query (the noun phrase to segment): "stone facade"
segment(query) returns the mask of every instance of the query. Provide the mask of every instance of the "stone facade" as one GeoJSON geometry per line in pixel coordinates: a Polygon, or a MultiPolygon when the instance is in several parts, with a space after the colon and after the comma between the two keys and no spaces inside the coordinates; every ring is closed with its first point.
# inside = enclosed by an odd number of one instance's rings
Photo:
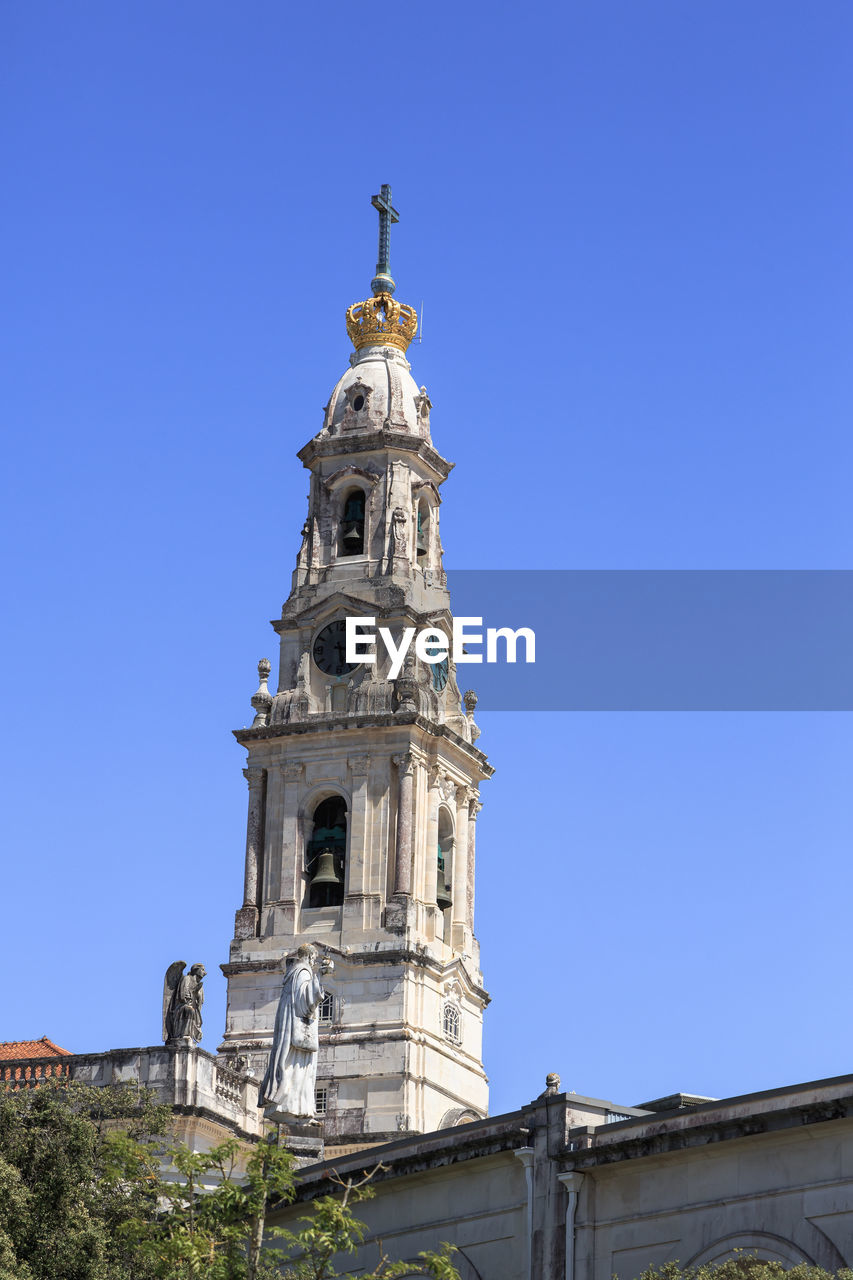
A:
{"type": "Polygon", "coordinates": [[[375,1198],[358,1207],[369,1231],[357,1257],[337,1260],[349,1275],[375,1265],[378,1240],[393,1257],[416,1259],[418,1251],[449,1241],[459,1248],[455,1261],[463,1280],[628,1280],[648,1266],[675,1259],[684,1264],[720,1261],[741,1249],[789,1265],[808,1261],[832,1270],[853,1264],[853,1076],[719,1101],[687,1099],[670,1111],[617,1107],[610,1103],[551,1091],[519,1111],[441,1133],[399,1141],[366,1155],[343,1155],[302,1170],[298,1203],[273,1215],[279,1226],[305,1212],[305,1203],[333,1187],[329,1175],[354,1176],[380,1161],[375,1198]]]}
{"type": "Polygon", "coordinates": [[[329,1143],[377,1143],[406,1132],[423,1132],[487,1115],[488,1095],[482,1060],[482,1014],[487,1002],[474,930],[475,837],[480,785],[493,772],[478,747],[472,697],[464,705],[452,660],[442,671],[411,656],[396,676],[381,646],[375,664],[343,663],[341,623],[345,615],[373,618],[399,639],[404,627],[451,626],[439,528],[440,486],[451,468],[431,444],[429,397],[414,383],[403,351],[379,341],[356,352],[328,402],[322,429],[299,454],[311,477],[308,510],[290,594],[274,627],[279,636],[279,678],[275,696],[267,689],[270,662],[261,662],[253,726],[234,735],[246,749],[249,793],[244,891],[227,964],[228,1004],[222,1055],[245,1054],[260,1077],[269,1051],[284,958],[304,942],[316,942],[336,963],[321,1029],[317,1084],[329,1143]],[[336,901],[317,900],[317,883],[335,874],[336,901]],[[318,829],[333,841],[320,864],[318,829]],[[327,827],[328,803],[341,805],[334,829],[327,827]]]}

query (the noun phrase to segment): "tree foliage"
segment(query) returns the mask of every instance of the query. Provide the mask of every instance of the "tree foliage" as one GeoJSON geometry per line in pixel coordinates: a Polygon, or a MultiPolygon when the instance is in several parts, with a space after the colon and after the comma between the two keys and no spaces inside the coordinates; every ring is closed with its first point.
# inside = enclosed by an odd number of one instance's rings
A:
{"type": "MultiPolygon", "coordinates": [[[[338,1194],[318,1197],[294,1230],[265,1226],[269,1203],[291,1203],[295,1194],[292,1157],[274,1141],[259,1142],[248,1155],[236,1138],[200,1154],[170,1139],[171,1111],[135,1085],[98,1089],[73,1083],[50,1082],[31,1091],[0,1091],[0,1280],[333,1280],[335,1258],[355,1253],[367,1231],[352,1212],[352,1206],[373,1194],[369,1174],[359,1182],[340,1182],[338,1194]]],[[[449,1244],[436,1253],[422,1253],[416,1262],[391,1261],[380,1245],[373,1272],[359,1272],[363,1280],[389,1280],[412,1272],[442,1280],[458,1280],[449,1244]]]]}
{"type": "Polygon", "coordinates": [[[148,1273],[139,1269],[120,1232],[124,1223],[156,1211],[159,1142],[155,1136],[170,1129],[170,1110],[155,1104],[148,1092],[129,1085],[95,1089],[73,1083],[56,1083],[18,1092],[0,1090],[0,1280],[148,1280],[148,1273]]]}
{"type": "Polygon", "coordinates": [[[745,1250],[735,1250],[735,1257],[727,1259],[721,1263],[682,1268],[678,1262],[669,1262],[657,1267],[648,1267],[637,1280],[853,1280],[853,1271],[846,1269],[839,1270],[836,1276],[820,1267],[804,1264],[788,1267],[778,1261],[763,1260],[745,1250]]]}

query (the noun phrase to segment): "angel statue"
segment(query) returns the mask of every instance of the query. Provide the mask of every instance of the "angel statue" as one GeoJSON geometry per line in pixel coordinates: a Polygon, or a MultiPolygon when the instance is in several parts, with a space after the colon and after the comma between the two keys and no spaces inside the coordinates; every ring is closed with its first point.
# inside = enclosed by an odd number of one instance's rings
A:
{"type": "Polygon", "coordinates": [[[259,1104],[266,1105],[265,1116],[277,1122],[303,1124],[315,1121],[315,1086],[319,1043],[318,1036],[317,1011],[325,993],[319,978],[333,971],[334,965],[329,957],[319,960],[317,948],[311,944],[302,944],[288,965],[280,995],[268,1068],[260,1089],[259,1104]]]}
{"type": "Polygon", "coordinates": [[[202,1021],[201,1012],[204,996],[202,984],[206,971],[202,964],[194,964],[186,975],[186,962],[178,961],[170,965],[165,975],[163,993],[163,1039],[166,1044],[188,1044],[200,1042],[202,1035],[202,1021]]]}

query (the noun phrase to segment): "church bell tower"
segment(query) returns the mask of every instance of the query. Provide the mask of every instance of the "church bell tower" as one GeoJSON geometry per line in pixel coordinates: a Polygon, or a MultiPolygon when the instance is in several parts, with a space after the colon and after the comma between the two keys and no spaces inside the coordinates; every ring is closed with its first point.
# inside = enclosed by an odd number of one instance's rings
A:
{"type": "Polygon", "coordinates": [[[310,495],[291,590],[274,627],[280,642],[277,692],[268,692],[269,661],[259,662],[260,686],[252,699],[254,723],[234,736],[247,749],[248,813],[244,888],[226,973],[229,991],[222,1055],[245,1055],[260,1077],[266,1067],[286,954],[312,941],[335,962],[321,1013],[316,1108],[329,1146],[366,1145],[486,1116],[489,1092],[482,1062],[482,1016],[486,1001],[474,928],[475,835],[480,783],[491,775],[473,718],[476,696],[460,690],[452,655],[432,665],[415,657],[414,646],[397,674],[381,641],[375,645],[376,663],[346,662],[345,619],[372,618],[399,642],[405,628],[437,628],[449,635],[452,621],[439,528],[440,489],[452,466],[432,445],[429,396],[414,380],[405,354],[418,326],[415,310],[395,299],[389,259],[389,226],[398,220],[387,185],[372,200],[380,215],[379,260],[370,298],[346,310],[347,331],[355,349],[328,402],[321,429],[297,455],[310,473],[310,495]]]}

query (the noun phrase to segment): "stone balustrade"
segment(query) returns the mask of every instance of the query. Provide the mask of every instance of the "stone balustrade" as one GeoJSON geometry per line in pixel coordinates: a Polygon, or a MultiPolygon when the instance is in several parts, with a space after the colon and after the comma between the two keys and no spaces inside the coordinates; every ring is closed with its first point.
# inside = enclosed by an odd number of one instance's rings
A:
{"type": "Polygon", "coordinates": [[[203,1129],[211,1144],[232,1135],[252,1141],[264,1133],[262,1114],[258,1107],[258,1083],[255,1078],[234,1068],[197,1046],[160,1046],[109,1050],[105,1053],[11,1060],[0,1062],[0,1085],[15,1090],[34,1088],[55,1079],[72,1080],[96,1087],[135,1083],[152,1091],[159,1102],[169,1105],[182,1117],[196,1118],[199,1133],[203,1129]]]}
{"type": "Polygon", "coordinates": [[[0,1064],[0,1085],[15,1091],[23,1089],[34,1088],[48,1080],[70,1077],[70,1057],[65,1056],[60,1058],[51,1056],[40,1058],[31,1058],[16,1060],[3,1060],[0,1064]]]}

